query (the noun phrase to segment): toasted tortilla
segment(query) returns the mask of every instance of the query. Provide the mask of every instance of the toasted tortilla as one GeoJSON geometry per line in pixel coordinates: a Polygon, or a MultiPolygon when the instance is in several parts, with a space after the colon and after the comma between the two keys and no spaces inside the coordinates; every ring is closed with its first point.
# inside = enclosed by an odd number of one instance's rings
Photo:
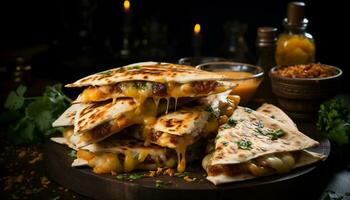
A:
{"type": "Polygon", "coordinates": [[[128,97],[132,98],[141,104],[145,99],[150,98],[157,100],[164,98],[201,97],[219,93],[233,89],[236,85],[234,82],[220,81],[226,79],[221,75],[211,72],[204,71],[188,66],[166,63],[153,63],[149,62],[146,64],[141,63],[130,66],[126,66],[119,68],[112,69],[107,71],[98,73],[79,80],[74,83],[66,85],[68,87],[79,87],[90,86],[84,90],[75,103],[86,103],[104,101],[110,99],[115,99],[124,97],[128,97]]]}
{"type": "Polygon", "coordinates": [[[185,158],[187,147],[195,143],[202,138],[206,138],[210,135],[216,134],[218,129],[218,118],[220,118],[213,113],[220,115],[221,109],[226,109],[227,107],[220,108],[220,105],[227,101],[228,92],[210,96],[199,100],[200,104],[193,107],[185,107],[173,112],[159,117],[156,122],[152,127],[140,127],[133,131],[136,138],[144,140],[146,144],[151,143],[164,147],[175,149],[178,155],[178,160],[180,160],[177,169],[179,172],[183,172],[186,167],[186,162],[185,158]]]}
{"type": "Polygon", "coordinates": [[[279,108],[271,104],[265,103],[263,105],[259,107],[256,111],[264,114],[285,124],[286,125],[290,126],[291,128],[295,127],[296,129],[296,124],[292,121],[286,113],[285,113],[279,108]]]}
{"type": "Polygon", "coordinates": [[[73,87],[96,86],[109,85],[120,82],[131,81],[140,81],[161,82],[159,83],[169,82],[184,83],[196,81],[223,80],[227,79],[222,75],[197,69],[190,66],[181,65],[168,63],[147,62],[143,63],[137,63],[130,65],[122,67],[112,69],[94,74],[81,79],[73,83],[65,85],[68,87],[73,87]]]}
{"type": "MultiPolygon", "coordinates": [[[[93,168],[93,172],[99,174],[117,172],[117,173],[128,172],[136,169],[149,170],[154,170],[160,167],[166,167],[171,168],[175,166],[177,161],[175,152],[171,150],[154,145],[144,146],[143,142],[133,139],[129,139],[111,138],[111,139],[89,145],[77,150],[77,157],[72,164],[73,167],[85,166],[89,166],[93,168]]],[[[61,142],[65,139],[63,138],[54,138],[51,140],[61,142]]]]}
{"type": "MultiPolygon", "coordinates": [[[[174,109],[175,101],[162,101],[158,104],[150,99],[146,100],[141,106],[137,105],[131,98],[122,98],[117,100],[114,102],[105,102],[90,104],[80,104],[84,106],[76,106],[75,113],[74,123],[66,124],[68,127],[66,131],[65,137],[69,142],[72,145],[78,148],[101,141],[110,136],[118,133],[125,128],[135,124],[146,125],[152,125],[156,120],[156,114],[163,113],[169,109],[174,109]]],[[[188,99],[181,99],[177,103],[181,105],[189,101],[188,99]]],[[[64,114],[60,120],[65,120],[64,114]]]]}
{"type": "Polygon", "coordinates": [[[87,104],[72,104],[60,117],[53,122],[52,126],[55,127],[59,127],[72,126],[74,123],[75,115],[77,111],[82,109],[89,105],[87,104]]]}
{"type": "Polygon", "coordinates": [[[238,107],[231,117],[231,123],[221,126],[215,142],[215,151],[204,159],[202,163],[204,168],[208,174],[207,179],[217,185],[228,182],[239,181],[262,176],[279,173],[285,173],[297,167],[303,166],[324,159],[324,155],[303,151],[305,149],[318,145],[318,142],[308,137],[297,130],[294,126],[292,128],[289,124],[284,124],[266,115],[247,108],[238,107]]]}

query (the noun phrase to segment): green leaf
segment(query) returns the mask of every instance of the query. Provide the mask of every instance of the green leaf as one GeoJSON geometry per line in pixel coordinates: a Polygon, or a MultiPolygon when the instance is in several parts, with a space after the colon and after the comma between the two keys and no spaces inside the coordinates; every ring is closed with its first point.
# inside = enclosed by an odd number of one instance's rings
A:
{"type": "Polygon", "coordinates": [[[24,104],[24,100],[25,98],[23,96],[27,89],[25,86],[21,85],[15,90],[17,91],[11,91],[8,96],[5,103],[5,108],[9,109],[10,110],[17,110],[21,108],[24,104]]]}
{"type": "Polygon", "coordinates": [[[34,131],[35,127],[34,123],[33,123],[27,118],[22,118],[18,123],[16,126],[11,127],[9,132],[8,136],[15,144],[19,144],[28,143],[33,141],[36,139],[34,135],[34,131]]]}
{"type": "Polygon", "coordinates": [[[72,150],[68,153],[68,157],[69,156],[72,158],[76,158],[77,157],[76,153],[77,155],[77,151],[76,150],[72,150]]]}
{"type": "Polygon", "coordinates": [[[49,99],[47,98],[40,98],[30,103],[25,110],[26,114],[26,116],[34,121],[39,130],[39,131],[43,132],[48,129],[51,128],[51,125],[54,120],[51,111],[51,104],[49,99]]]}
{"type": "Polygon", "coordinates": [[[179,178],[184,178],[185,176],[189,176],[190,174],[190,172],[185,172],[181,173],[177,172],[179,173],[174,173],[174,177],[175,176],[179,178]]]}
{"type": "Polygon", "coordinates": [[[349,143],[350,135],[350,110],[344,98],[335,98],[323,103],[320,107],[318,119],[317,124],[317,128],[321,133],[332,141],[336,142],[339,145],[344,145],[349,143]]]}
{"type": "Polygon", "coordinates": [[[236,142],[239,148],[244,150],[248,150],[252,149],[252,142],[248,140],[242,140],[244,139],[240,140],[236,142]]]}

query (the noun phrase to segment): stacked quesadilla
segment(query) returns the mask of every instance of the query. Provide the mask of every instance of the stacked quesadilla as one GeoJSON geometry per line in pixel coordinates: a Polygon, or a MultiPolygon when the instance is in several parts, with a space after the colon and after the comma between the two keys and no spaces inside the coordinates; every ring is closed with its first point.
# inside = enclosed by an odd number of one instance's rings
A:
{"type": "Polygon", "coordinates": [[[233,110],[238,103],[227,98],[228,93],[237,85],[231,82],[225,82],[223,76],[210,72],[204,71],[187,66],[165,63],[146,62],[148,63],[139,63],[109,70],[92,75],[65,86],[70,87],[83,87],[83,91],[68,109],[53,123],[53,127],[65,127],[64,138],[52,138],[57,142],[66,144],[77,151],[77,160],[73,161],[73,166],[89,165],[97,173],[120,172],[127,172],[137,169],[154,169],[158,167],[173,167],[177,165],[178,171],[183,172],[186,167],[186,155],[187,147],[193,145],[201,139],[216,134],[219,123],[228,119],[227,110],[233,110]],[[124,131],[129,127],[129,131],[124,131]]]}
{"type": "Polygon", "coordinates": [[[278,108],[270,104],[265,104],[255,111],[248,108],[238,107],[234,112],[227,123],[220,127],[218,134],[215,141],[215,150],[204,158],[202,162],[203,167],[208,174],[207,179],[216,185],[232,182],[240,181],[268,175],[286,173],[293,169],[314,163],[325,158],[323,155],[307,151],[305,149],[318,145],[318,142],[301,133],[290,118],[278,108]]]}
{"type": "Polygon", "coordinates": [[[186,163],[190,162],[193,154],[200,155],[203,167],[208,174],[207,179],[216,185],[245,180],[268,175],[286,173],[296,168],[314,163],[325,158],[321,155],[305,150],[319,143],[299,131],[293,121],[280,109],[270,104],[264,104],[255,111],[248,108],[237,106],[239,102],[239,96],[228,95],[236,85],[232,82],[227,82],[225,77],[214,73],[204,71],[187,66],[165,63],[146,62],[134,64],[97,73],[65,86],[83,88],[82,92],[67,110],[52,124],[56,127],[66,127],[62,137],[51,139],[57,142],[66,145],[77,151],[77,158],[72,162],[72,167],[87,166],[92,168],[95,173],[129,172],[135,170],[153,170],[159,167],[176,168],[180,172],[186,171],[186,163]],[[204,146],[208,148],[199,149],[204,146]]]}

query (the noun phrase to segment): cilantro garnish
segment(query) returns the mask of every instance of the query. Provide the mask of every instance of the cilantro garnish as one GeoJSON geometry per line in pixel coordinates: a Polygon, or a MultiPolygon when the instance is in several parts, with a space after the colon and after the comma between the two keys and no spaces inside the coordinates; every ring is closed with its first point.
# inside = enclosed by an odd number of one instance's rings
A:
{"type": "Polygon", "coordinates": [[[220,114],[219,113],[218,111],[214,111],[214,109],[210,106],[208,106],[208,107],[204,109],[206,111],[210,113],[212,114],[210,115],[212,115],[216,118],[218,118],[220,114]]]}
{"type": "Polygon", "coordinates": [[[281,129],[277,129],[279,130],[271,131],[272,132],[267,132],[267,135],[272,139],[270,140],[275,140],[281,137],[285,134],[281,129]]]}
{"type": "Polygon", "coordinates": [[[349,143],[350,137],[350,110],[347,104],[345,99],[339,97],[323,103],[320,107],[319,112],[317,124],[317,128],[321,133],[332,141],[336,142],[339,145],[344,145],[349,143]]]}
{"type": "Polygon", "coordinates": [[[120,174],[115,177],[119,180],[125,180],[132,181],[140,179],[146,177],[146,175],[144,174],[130,173],[132,174],[124,173],[125,174],[120,174]]]}
{"type": "Polygon", "coordinates": [[[185,176],[189,176],[190,174],[190,172],[185,172],[181,173],[177,172],[179,173],[174,173],[174,177],[175,176],[179,178],[184,178],[185,176]]]}
{"type": "Polygon", "coordinates": [[[129,66],[128,65],[127,70],[140,69],[142,67],[138,66],[129,66]]]}
{"type": "Polygon", "coordinates": [[[58,84],[51,86],[47,86],[42,96],[32,97],[25,97],[27,86],[20,85],[15,91],[11,91],[8,96],[4,105],[6,110],[0,117],[0,122],[7,125],[7,137],[16,144],[39,142],[44,138],[58,131],[63,131],[63,128],[52,128],[51,123],[59,117],[62,113],[69,105],[71,101],[62,91],[62,84],[58,84]]]}
{"type": "Polygon", "coordinates": [[[227,141],[223,141],[222,143],[225,147],[226,145],[227,147],[228,143],[227,141]]]}
{"type": "Polygon", "coordinates": [[[264,128],[264,124],[260,119],[257,123],[257,127],[260,128],[264,128]]]}
{"type": "Polygon", "coordinates": [[[77,156],[77,151],[73,150],[72,150],[67,154],[72,158],[76,158],[77,156]]]}
{"type": "Polygon", "coordinates": [[[242,140],[244,139],[240,140],[236,142],[239,148],[244,150],[248,150],[252,149],[252,142],[251,142],[248,140],[242,140]]]}
{"type": "Polygon", "coordinates": [[[227,123],[229,126],[234,127],[237,125],[237,120],[236,120],[232,118],[230,118],[227,123]]]}
{"type": "Polygon", "coordinates": [[[100,72],[97,74],[108,75],[112,74],[113,70],[107,70],[105,71],[100,72]]]}
{"type": "Polygon", "coordinates": [[[254,131],[259,134],[270,137],[271,140],[275,140],[281,137],[286,133],[282,132],[284,131],[280,129],[275,130],[271,130],[265,131],[260,128],[256,128],[254,131]]]}

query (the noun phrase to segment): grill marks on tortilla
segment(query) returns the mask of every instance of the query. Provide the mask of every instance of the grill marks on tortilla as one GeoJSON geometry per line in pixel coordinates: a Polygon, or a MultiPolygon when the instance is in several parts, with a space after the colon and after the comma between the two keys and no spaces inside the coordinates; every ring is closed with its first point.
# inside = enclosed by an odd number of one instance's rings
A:
{"type": "Polygon", "coordinates": [[[133,67],[126,66],[121,68],[117,68],[109,70],[109,73],[99,73],[91,75],[85,78],[79,80],[71,84],[65,85],[68,87],[79,87],[93,85],[91,86],[95,86],[108,85],[107,80],[112,80],[109,84],[131,80],[139,80],[157,82],[172,82],[183,83],[192,81],[211,80],[223,80],[226,78],[221,75],[197,69],[188,66],[173,64],[155,64],[153,65],[133,67]]]}
{"type": "Polygon", "coordinates": [[[106,102],[93,104],[88,105],[88,106],[77,111],[75,118],[74,131],[77,134],[90,129],[108,121],[119,117],[124,113],[130,111],[135,110],[137,107],[135,102],[131,99],[118,99],[114,104],[110,102],[106,102]]]}

